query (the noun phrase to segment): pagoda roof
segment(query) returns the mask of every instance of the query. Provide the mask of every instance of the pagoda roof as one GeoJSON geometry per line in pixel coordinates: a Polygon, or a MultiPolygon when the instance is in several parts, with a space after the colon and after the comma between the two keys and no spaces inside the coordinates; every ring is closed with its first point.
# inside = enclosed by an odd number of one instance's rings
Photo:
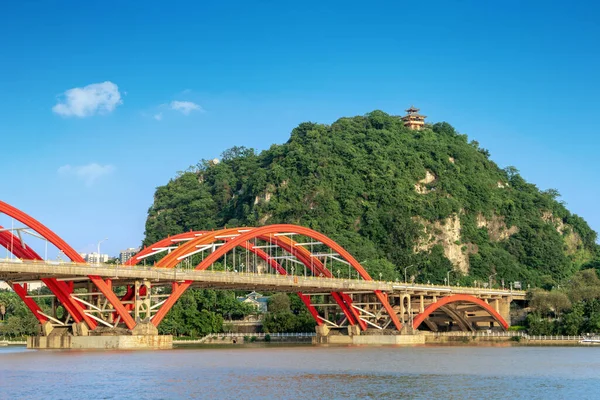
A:
{"type": "Polygon", "coordinates": [[[400,118],[403,120],[416,119],[425,119],[426,117],[425,115],[415,114],[411,114],[407,115],[404,116],[400,118]]]}
{"type": "Polygon", "coordinates": [[[416,106],[412,106],[408,109],[404,111],[411,113],[415,113],[419,111],[421,109],[414,107],[416,106]]]}

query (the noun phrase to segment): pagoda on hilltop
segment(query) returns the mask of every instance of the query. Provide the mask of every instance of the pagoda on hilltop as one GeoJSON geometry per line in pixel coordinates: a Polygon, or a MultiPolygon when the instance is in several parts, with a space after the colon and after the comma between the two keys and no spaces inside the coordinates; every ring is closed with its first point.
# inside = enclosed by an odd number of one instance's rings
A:
{"type": "Polygon", "coordinates": [[[426,116],[418,114],[419,109],[412,106],[409,109],[405,110],[408,114],[401,118],[404,122],[404,126],[408,127],[409,129],[416,130],[420,130],[425,124],[424,119],[425,121],[426,116]]]}

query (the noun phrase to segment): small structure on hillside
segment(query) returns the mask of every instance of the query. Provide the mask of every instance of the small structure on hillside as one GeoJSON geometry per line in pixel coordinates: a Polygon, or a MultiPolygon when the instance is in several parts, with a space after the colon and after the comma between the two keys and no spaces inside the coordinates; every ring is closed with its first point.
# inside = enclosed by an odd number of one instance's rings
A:
{"type": "Polygon", "coordinates": [[[401,118],[404,122],[404,125],[410,129],[415,130],[421,130],[425,123],[424,121],[426,116],[419,114],[419,109],[413,106],[412,105],[409,109],[405,110],[408,114],[401,118]]]}

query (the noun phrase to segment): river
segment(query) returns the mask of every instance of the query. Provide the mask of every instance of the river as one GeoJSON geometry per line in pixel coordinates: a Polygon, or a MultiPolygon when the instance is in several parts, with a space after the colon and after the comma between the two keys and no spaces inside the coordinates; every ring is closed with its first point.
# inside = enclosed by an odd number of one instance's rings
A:
{"type": "Polygon", "coordinates": [[[287,399],[354,398],[408,398],[479,399],[483,398],[586,399],[600,398],[600,347],[574,347],[476,346],[361,347],[290,346],[270,346],[180,348],[166,351],[45,351],[27,350],[22,347],[0,347],[0,399],[7,399],[161,399],[206,398],[230,399],[283,398],[287,399]]]}

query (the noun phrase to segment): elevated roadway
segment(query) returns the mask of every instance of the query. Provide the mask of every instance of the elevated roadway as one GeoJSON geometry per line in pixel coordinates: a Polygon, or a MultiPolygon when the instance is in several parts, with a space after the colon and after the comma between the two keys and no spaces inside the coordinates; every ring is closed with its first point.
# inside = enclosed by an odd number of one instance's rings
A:
{"type": "Polygon", "coordinates": [[[15,283],[37,282],[50,276],[60,281],[70,281],[80,284],[89,281],[89,276],[99,276],[105,279],[109,279],[115,284],[123,285],[132,284],[137,280],[150,280],[154,286],[169,285],[173,282],[190,281],[192,287],[239,290],[252,290],[268,292],[295,292],[314,293],[340,291],[348,293],[382,291],[390,294],[397,293],[432,296],[445,296],[453,294],[464,294],[484,298],[500,298],[509,297],[513,300],[525,300],[526,292],[517,290],[417,284],[406,284],[395,282],[355,279],[340,279],[332,277],[319,277],[296,275],[280,275],[171,268],[132,266],[109,264],[66,263],[55,262],[11,260],[13,261],[0,261],[0,280],[15,283]]]}

